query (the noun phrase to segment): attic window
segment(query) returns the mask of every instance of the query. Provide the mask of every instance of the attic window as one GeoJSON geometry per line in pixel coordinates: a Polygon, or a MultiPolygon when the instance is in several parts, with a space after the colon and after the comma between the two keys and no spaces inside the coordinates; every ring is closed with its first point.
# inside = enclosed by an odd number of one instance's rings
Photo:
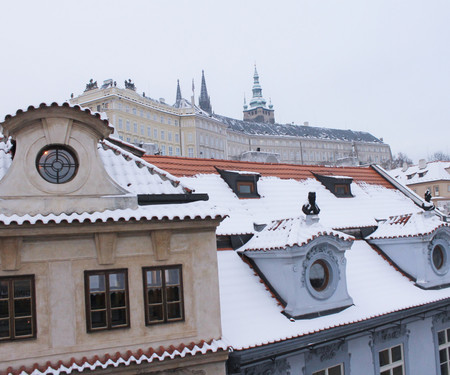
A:
{"type": "Polygon", "coordinates": [[[424,177],[427,173],[429,171],[426,171],[418,173],[419,178],[420,177],[424,177]]]}
{"type": "Polygon", "coordinates": [[[58,184],[62,184],[70,181],[75,177],[78,167],[78,161],[75,155],[75,153],[65,146],[57,145],[52,145],[44,148],[39,152],[36,161],[36,168],[43,179],[51,183],[58,184]]]}
{"type": "Polygon", "coordinates": [[[233,171],[222,170],[216,167],[216,169],[219,173],[222,178],[239,198],[258,198],[260,197],[257,191],[257,182],[261,174],[251,172],[233,171]]]}
{"type": "Polygon", "coordinates": [[[351,184],[353,180],[351,177],[330,175],[330,176],[321,175],[313,173],[316,179],[320,181],[324,187],[332,193],[337,197],[353,197],[351,190],[351,184]]]}
{"type": "Polygon", "coordinates": [[[409,180],[413,178],[414,177],[416,173],[412,173],[414,174],[407,175],[407,179],[409,180]]]}

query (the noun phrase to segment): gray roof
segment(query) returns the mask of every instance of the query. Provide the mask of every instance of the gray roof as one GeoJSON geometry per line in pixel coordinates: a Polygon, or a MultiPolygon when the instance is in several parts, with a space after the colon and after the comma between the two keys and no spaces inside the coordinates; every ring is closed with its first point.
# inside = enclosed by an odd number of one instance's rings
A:
{"type": "Polygon", "coordinates": [[[348,130],[317,127],[301,125],[279,124],[261,123],[239,120],[215,114],[211,116],[226,124],[231,130],[249,135],[287,136],[321,139],[362,142],[378,143],[382,144],[384,142],[367,132],[348,130]]]}

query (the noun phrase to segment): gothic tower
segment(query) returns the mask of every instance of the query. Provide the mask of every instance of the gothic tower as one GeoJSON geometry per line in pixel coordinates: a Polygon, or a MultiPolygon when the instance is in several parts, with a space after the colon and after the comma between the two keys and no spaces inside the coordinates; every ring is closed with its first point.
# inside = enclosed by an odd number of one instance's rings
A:
{"type": "Polygon", "coordinates": [[[210,114],[212,113],[212,109],[210,101],[210,97],[208,96],[205,79],[204,75],[204,71],[202,69],[202,74],[201,91],[199,99],[199,105],[201,109],[209,113],[210,114]]]}
{"type": "Polygon", "coordinates": [[[247,121],[261,122],[264,123],[274,123],[274,111],[273,106],[270,102],[267,107],[267,103],[262,94],[262,90],[261,86],[259,82],[259,77],[255,64],[254,77],[254,82],[252,90],[253,94],[252,98],[247,106],[245,99],[244,98],[244,102],[243,119],[247,121]]]}

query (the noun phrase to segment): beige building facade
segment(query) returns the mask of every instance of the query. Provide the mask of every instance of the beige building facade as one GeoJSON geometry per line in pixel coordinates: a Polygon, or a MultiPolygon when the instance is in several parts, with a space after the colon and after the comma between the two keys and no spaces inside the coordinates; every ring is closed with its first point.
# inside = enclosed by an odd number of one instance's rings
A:
{"type": "Polygon", "coordinates": [[[195,211],[183,209],[183,197],[190,194],[179,182],[150,170],[145,162],[105,141],[113,130],[106,121],[79,108],[53,104],[8,116],[2,124],[5,139],[11,137],[12,144],[2,146],[2,175],[0,181],[0,373],[42,374],[47,373],[62,374],[89,370],[103,373],[138,374],[224,374],[228,350],[221,340],[221,332],[215,230],[222,217],[206,206],[195,211]],[[175,198],[174,204],[154,204],[149,206],[142,202],[158,199],[163,193],[175,198]]]}
{"type": "MultiPolygon", "coordinates": [[[[110,122],[114,127],[116,136],[125,141],[139,145],[149,144],[154,147],[146,147],[149,154],[158,153],[162,155],[220,159],[241,160],[245,153],[256,151],[271,153],[271,158],[283,163],[333,165],[353,165],[382,164],[392,159],[390,146],[369,133],[346,130],[313,127],[308,125],[274,124],[274,110],[271,104],[267,106],[258,81],[251,108],[245,104],[243,113],[244,121],[208,112],[211,108],[208,95],[201,93],[199,106],[195,104],[194,94],[190,100],[183,99],[178,85],[177,99],[174,105],[170,105],[163,99],[156,100],[137,93],[135,85],[125,82],[125,88],[118,87],[114,80],[108,79],[99,88],[96,83],[89,83],[81,95],[72,98],[69,102],[89,108],[93,111],[105,112],[110,122]],[[260,109],[267,113],[258,115],[260,109]],[[206,103],[202,102],[202,97],[208,99],[206,103]]],[[[206,82],[202,76],[202,89],[206,90],[206,82]]]]}

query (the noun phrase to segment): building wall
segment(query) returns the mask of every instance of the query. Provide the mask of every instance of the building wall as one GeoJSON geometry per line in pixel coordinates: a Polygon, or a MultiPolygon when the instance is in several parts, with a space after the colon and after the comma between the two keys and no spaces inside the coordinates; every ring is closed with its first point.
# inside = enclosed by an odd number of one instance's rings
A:
{"type": "MultiPolygon", "coordinates": [[[[171,223],[150,223],[144,225],[132,224],[97,227],[97,231],[117,234],[115,251],[111,249],[106,262],[100,259],[93,232],[94,224],[80,225],[77,229],[70,225],[58,229],[46,228],[22,230],[18,234],[23,242],[18,254],[20,263],[16,270],[6,270],[6,262],[0,264],[0,276],[35,275],[37,334],[35,339],[0,342],[0,370],[4,370],[10,366],[31,366],[36,363],[68,361],[73,357],[79,359],[83,357],[91,358],[95,355],[122,353],[131,350],[165,347],[221,337],[219,299],[215,237],[215,223],[179,223],[176,227],[171,223]],[[130,327],[87,333],[86,322],[84,271],[118,269],[128,269],[130,327]],[[145,326],[142,267],[172,265],[182,264],[185,321],[145,326]],[[159,234],[170,235],[168,249],[156,249],[159,245],[151,238],[159,234]]],[[[223,357],[222,362],[213,366],[223,369],[217,372],[206,372],[210,374],[224,373],[223,357]]],[[[212,355],[211,362],[216,361],[212,355]]]]}
{"type": "MultiPolygon", "coordinates": [[[[71,99],[71,103],[89,107],[93,110],[106,112],[120,139],[133,143],[156,143],[162,155],[223,159],[239,159],[242,153],[259,149],[265,152],[280,154],[279,160],[284,163],[305,164],[324,164],[335,165],[345,158],[353,157],[361,164],[382,163],[392,159],[389,145],[383,144],[312,138],[302,138],[290,136],[256,135],[241,133],[228,129],[226,125],[212,117],[196,113],[193,108],[177,108],[140,95],[133,90],[110,87],[106,89],[90,90],[75,98],[71,99]]],[[[264,110],[270,113],[273,118],[273,111],[264,110]]]]}
{"type": "MultiPolygon", "coordinates": [[[[305,348],[292,355],[271,356],[272,361],[262,360],[258,363],[241,367],[241,374],[257,374],[270,370],[278,374],[294,374],[311,375],[315,372],[343,363],[345,375],[379,375],[379,352],[397,345],[402,345],[404,352],[405,375],[440,374],[438,359],[439,353],[437,338],[437,331],[450,328],[449,314],[436,311],[433,315],[412,318],[407,321],[398,322],[358,334],[341,338],[337,337],[324,344],[305,348]]],[[[311,337],[311,342],[315,341],[311,337]]]]}
{"type": "Polygon", "coordinates": [[[435,206],[444,212],[448,214],[450,213],[450,181],[441,180],[439,181],[432,181],[406,185],[417,194],[422,197],[424,197],[426,191],[429,190],[432,195],[432,201],[435,206]]]}

